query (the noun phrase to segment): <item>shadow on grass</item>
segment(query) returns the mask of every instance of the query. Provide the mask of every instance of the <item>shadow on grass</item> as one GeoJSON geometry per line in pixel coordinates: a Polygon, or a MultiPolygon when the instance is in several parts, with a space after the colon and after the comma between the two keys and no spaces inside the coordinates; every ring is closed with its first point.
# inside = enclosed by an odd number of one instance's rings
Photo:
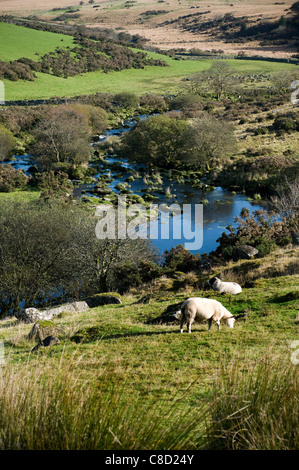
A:
{"type": "MultiPolygon", "coordinates": [[[[159,335],[176,334],[181,334],[179,328],[175,330],[174,329],[167,331],[136,331],[120,333],[108,334],[98,331],[97,327],[92,327],[74,335],[70,340],[76,343],[88,343],[97,341],[102,340],[109,340],[126,338],[130,338],[142,336],[147,336],[147,337],[159,335]]],[[[192,331],[191,335],[195,333],[203,333],[208,330],[200,329],[196,329],[192,331]]],[[[189,335],[185,329],[182,335],[189,335]]]]}

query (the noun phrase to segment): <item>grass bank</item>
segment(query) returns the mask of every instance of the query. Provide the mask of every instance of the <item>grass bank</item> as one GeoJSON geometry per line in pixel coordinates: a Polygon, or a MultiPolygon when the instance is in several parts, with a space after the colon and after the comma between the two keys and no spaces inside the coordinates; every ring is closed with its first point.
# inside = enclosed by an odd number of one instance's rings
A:
{"type": "Polygon", "coordinates": [[[73,38],[72,36],[44,31],[40,31],[21,26],[0,22],[0,41],[1,45],[0,56],[0,60],[5,61],[9,61],[18,59],[24,57],[37,61],[39,56],[54,51],[56,47],[63,48],[73,45],[73,38]]]}
{"type": "Polygon", "coordinates": [[[212,291],[195,290],[163,291],[153,285],[150,290],[152,297],[149,304],[135,304],[143,293],[124,295],[122,305],[112,305],[94,308],[80,314],[73,315],[66,313],[54,321],[62,327],[64,333],[60,333],[60,344],[30,353],[35,341],[26,339],[32,325],[17,323],[13,318],[0,323],[0,338],[5,344],[5,361],[1,369],[3,377],[0,404],[2,433],[0,437],[1,448],[54,449],[162,449],[241,448],[288,448],[288,432],[294,435],[289,448],[298,447],[298,435],[293,427],[298,420],[298,367],[292,363],[292,342],[298,338],[297,312],[299,307],[298,296],[289,294],[298,291],[298,274],[267,279],[259,279],[252,288],[245,288],[241,294],[231,300],[212,291]],[[233,331],[223,326],[219,333],[215,325],[210,332],[205,324],[195,325],[192,334],[180,334],[178,325],[149,324],[148,320],[156,318],[170,304],[178,302],[191,295],[217,298],[234,314],[247,311],[247,320],[236,322],[233,331]],[[245,420],[253,434],[248,445],[246,435],[236,447],[233,429],[245,420]],[[264,438],[258,447],[259,428],[258,422],[262,417],[264,438]],[[273,432],[273,418],[276,414],[282,417],[277,431],[273,432]],[[282,391],[277,400],[270,383],[282,391]],[[266,379],[258,381],[262,366],[266,379]],[[225,427],[225,418],[232,427],[225,427]],[[228,418],[235,415],[235,422],[228,418]]]}

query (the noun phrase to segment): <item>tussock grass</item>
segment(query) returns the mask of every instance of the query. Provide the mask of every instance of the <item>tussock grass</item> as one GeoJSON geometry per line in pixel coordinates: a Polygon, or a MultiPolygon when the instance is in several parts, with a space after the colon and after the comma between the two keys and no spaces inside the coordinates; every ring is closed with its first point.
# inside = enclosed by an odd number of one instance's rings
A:
{"type": "Polygon", "coordinates": [[[118,375],[116,370],[99,367],[88,379],[83,372],[79,373],[80,358],[65,360],[62,354],[56,370],[45,356],[32,367],[27,364],[18,370],[8,365],[0,369],[0,449],[35,450],[104,450],[121,449],[131,450],[144,449],[192,449],[201,447],[202,429],[207,409],[195,410],[188,406],[181,406],[180,394],[174,396],[169,400],[159,400],[144,396],[137,391],[128,397],[125,378],[118,375]]]}
{"type": "Polygon", "coordinates": [[[214,394],[216,400],[211,412],[211,423],[208,434],[208,447],[213,449],[244,450],[293,450],[298,449],[299,443],[299,370],[298,365],[294,365],[290,359],[290,351],[283,355],[277,353],[272,349],[267,352],[264,357],[249,365],[245,363],[241,364],[237,356],[227,364],[223,366],[217,381],[214,394]]]}

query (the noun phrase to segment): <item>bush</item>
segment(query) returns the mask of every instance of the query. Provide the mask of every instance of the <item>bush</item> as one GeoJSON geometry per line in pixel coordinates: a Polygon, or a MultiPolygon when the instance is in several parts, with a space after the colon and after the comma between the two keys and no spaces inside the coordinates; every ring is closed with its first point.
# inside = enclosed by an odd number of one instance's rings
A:
{"type": "Polygon", "coordinates": [[[113,101],[115,101],[117,105],[126,109],[137,108],[139,104],[139,98],[134,93],[126,92],[122,92],[117,94],[113,96],[113,101]]]}
{"type": "Polygon", "coordinates": [[[260,237],[255,240],[255,245],[259,252],[259,256],[264,256],[275,250],[277,247],[276,243],[272,240],[267,239],[269,238],[264,237],[260,237]]]}
{"type": "Polygon", "coordinates": [[[278,115],[275,119],[273,125],[273,127],[278,134],[288,133],[292,132],[297,131],[299,130],[299,114],[293,114],[291,115],[278,115]]]}
{"type": "Polygon", "coordinates": [[[243,209],[240,216],[234,218],[237,223],[237,227],[228,226],[227,229],[229,231],[228,235],[225,231],[217,241],[221,245],[216,249],[216,253],[228,260],[233,252],[233,247],[239,244],[247,244],[256,247],[259,251],[261,256],[268,254],[278,246],[285,246],[287,242],[291,239],[291,234],[293,230],[292,225],[292,220],[282,216],[280,217],[272,212],[267,212],[263,210],[254,211],[252,215],[243,209]]]}
{"type": "Polygon", "coordinates": [[[193,288],[197,287],[198,283],[198,276],[193,272],[186,272],[188,273],[180,272],[176,272],[175,275],[175,279],[173,283],[173,287],[175,290],[179,289],[183,289],[189,286],[193,288]]]}
{"type": "Polygon", "coordinates": [[[15,170],[11,164],[0,164],[0,192],[11,192],[17,189],[24,189],[28,183],[29,179],[22,170],[19,169],[15,170]]]}
{"type": "Polygon", "coordinates": [[[187,273],[191,271],[196,271],[199,266],[199,256],[191,253],[180,244],[172,248],[168,251],[167,249],[164,253],[164,261],[163,266],[164,270],[174,271],[175,272],[180,271],[184,273],[187,273]]]}
{"type": "Polygon", "coordinates": [[[13,135],[8,129],[1,125],[0,126],[0,162],[5,160],[12,156],[15,148],[15,141],[13,135]]]}

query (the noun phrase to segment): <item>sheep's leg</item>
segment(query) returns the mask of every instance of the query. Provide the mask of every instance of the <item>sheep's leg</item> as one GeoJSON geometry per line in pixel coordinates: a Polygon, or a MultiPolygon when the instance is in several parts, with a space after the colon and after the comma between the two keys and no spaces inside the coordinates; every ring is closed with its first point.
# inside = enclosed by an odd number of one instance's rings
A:
{"type": "Polygon", "coordinates": [[[208,329],[210,332],[212,324],[212,319],[210,319],[212,318],[208,319],[208,329]]]}
{"type": "Polygon", "coordinates": [[[187,327],[188,333],[191,333],[191,326],[193,322],[193,321],[191,318],[188,323],[187,321],[187,327]]]}
{"type": "Polygon", "coordinates": [[[217,326],[218,328],[218,332],[220,329],[220,320],[218,320],[219,321],[216,321],[217,326]]]}
{"type": "Polygon", "coordinates": [[[183,332],[184,318],[181,318],[180,325],[180,333],[184,333],[183,332]]]}

